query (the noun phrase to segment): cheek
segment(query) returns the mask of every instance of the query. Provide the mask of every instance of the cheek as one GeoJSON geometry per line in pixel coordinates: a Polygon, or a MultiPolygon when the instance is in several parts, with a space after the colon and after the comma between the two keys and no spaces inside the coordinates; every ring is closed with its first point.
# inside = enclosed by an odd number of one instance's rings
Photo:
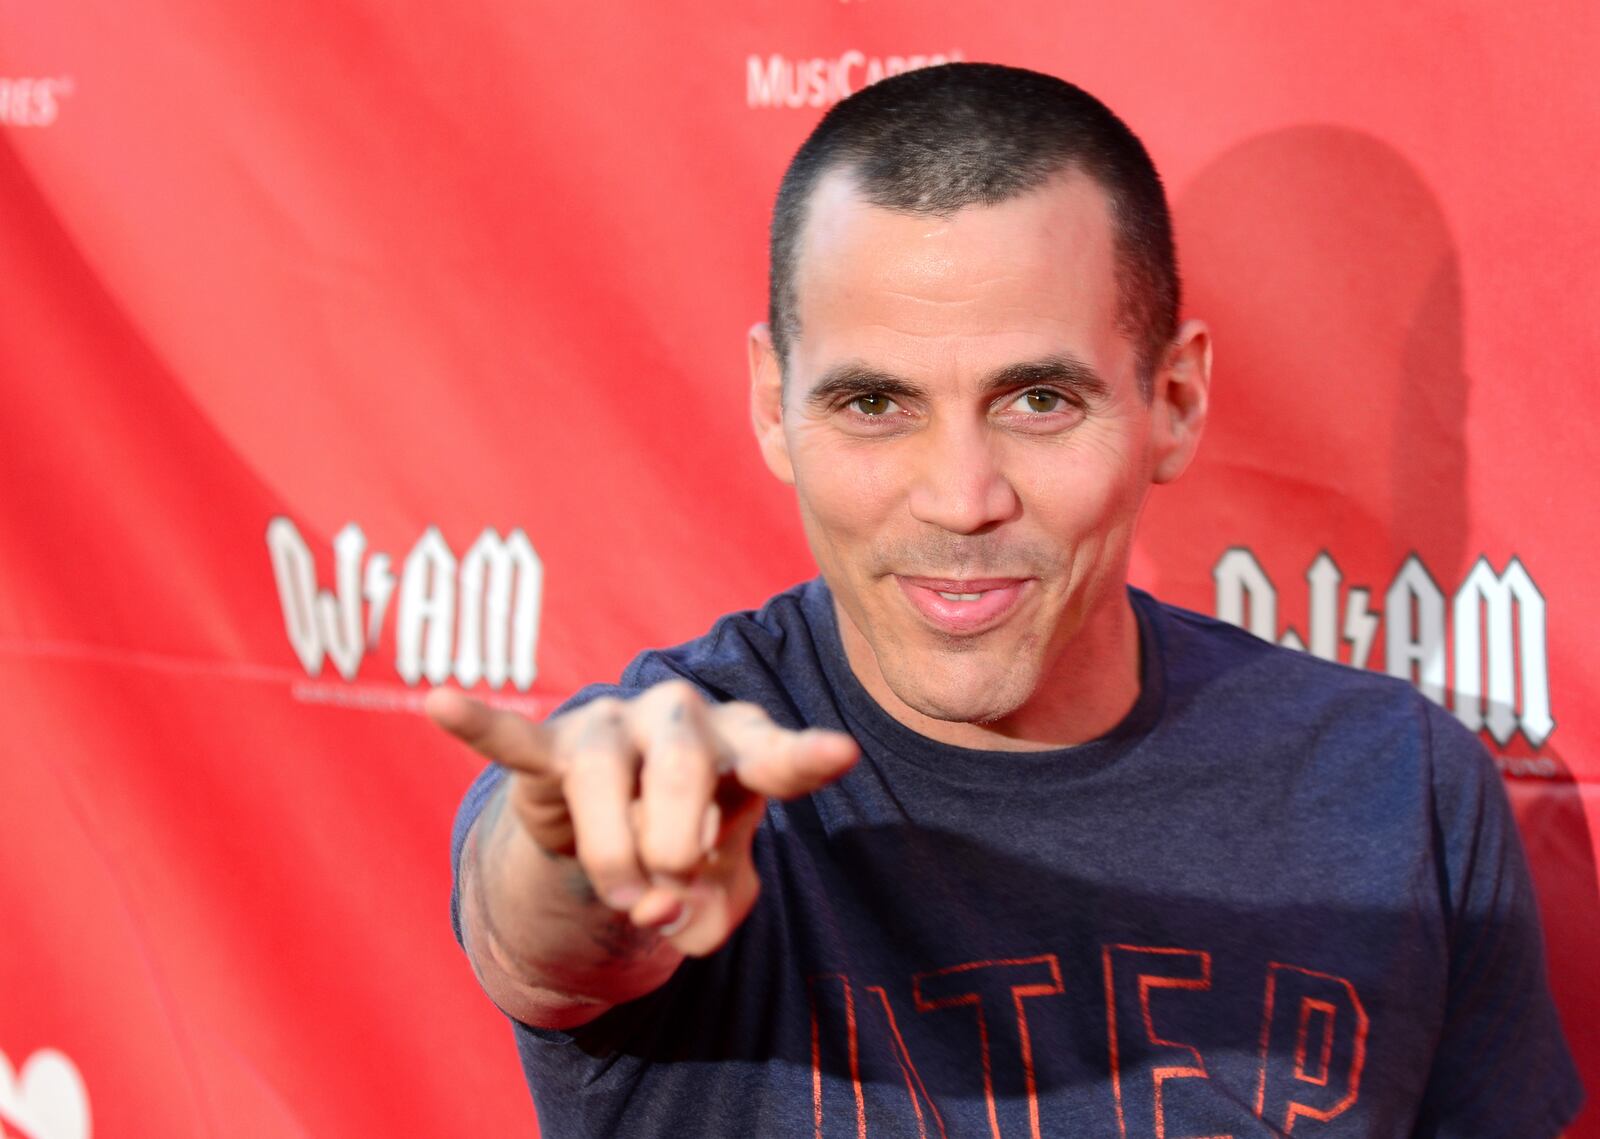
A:
{"type": "Polygon", "coordinates": [[[863,445],[860,441],[835,438],[805,438],[802,434],[791,442],[791,455],[795,458],[796,490],[802,506],[812,523],[833,540],[874,537],[894,517],[897,505],[903,497],[901,474],[889,447],[881,443],[863,445]]]}
{"type": "Polygon", "coordinates": [[[1128,451],[1130,440],[1103,436],[1074,438],[1071,446],[1043,461],[1036,460],[1013,467],[1013,485],[1038,526],[1050,533],[1077,540],[1120,529],[1118,523],[1137,513],[1143,497],[1143,481],[1128,451]]]}

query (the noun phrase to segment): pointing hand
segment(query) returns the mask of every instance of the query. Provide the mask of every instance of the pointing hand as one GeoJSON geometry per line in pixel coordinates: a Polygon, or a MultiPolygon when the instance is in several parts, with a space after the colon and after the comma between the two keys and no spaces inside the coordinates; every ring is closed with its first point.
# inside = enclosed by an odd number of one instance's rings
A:
{"type": "Polygon", "coordinates": [[[817,728],[794,732],[776,725],[759,706],[745,703],[709,704],[688,681],[665,681],[629,699],[600,698],[541,725],[444,688],[430,692],[424,708],[435,722],[511,773],[506,805],[536,844],[552,855],[575,858],[598,898],[642,927],[655,928],[683,954],[704,955],[721,946],[752,908],[759,888],[750,848],[767,798],[798,798],[839,778],[858,760],[858,747],[847,734],[817,728]]]}

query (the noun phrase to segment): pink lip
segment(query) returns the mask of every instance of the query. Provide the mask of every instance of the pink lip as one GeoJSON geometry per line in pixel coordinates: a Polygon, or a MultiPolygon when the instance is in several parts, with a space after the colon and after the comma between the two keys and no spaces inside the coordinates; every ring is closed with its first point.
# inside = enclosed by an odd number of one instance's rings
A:
{"type": "Polygon", "coordinates": [[[942,632],[953,634],[977,634],[998,625],[1017,604],[1027,583],[1027,579],[1003,578],[979,579],[937,579],[894,575],[903,593],[925,620],[942,632]],[[940,593],[980,593],[980,597],[973,601],[951,601],[940,593]]]}

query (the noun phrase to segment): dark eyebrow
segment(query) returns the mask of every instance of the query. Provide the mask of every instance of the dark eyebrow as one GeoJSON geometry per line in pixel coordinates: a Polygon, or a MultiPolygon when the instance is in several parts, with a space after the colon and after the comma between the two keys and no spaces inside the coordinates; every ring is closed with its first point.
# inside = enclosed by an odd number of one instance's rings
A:
{"type": "Polygon", "coordinates": [[[1048,385],[1065,389],[1087,403],[1104,400],[1110,393],[1109,385],[1094,368],[1072,356],[1063,354],[1006,366],[991,374],[983,385],[986,392],[998,392],[1011,389],[1048,385]]]}
{"type": "Polygon", "coordinates": [[[899,399],[916,398],[926,394],[925,389],[909,380],[855,361],[849,361],[830,368],[806,396],[806,402],[814,407],[829,406],[845,397],[869,394],[880,394],[899,399]]]}
{"type": "MultiPolygon", "coordinates": [[[[1013,389],[1047,385],[1064,388],[1086,403],[1104,400],[1110,393],[1109,385],[1094,368],[1070,355],[1058,354],[1037,360],[1016,363],[1000,368],[985,379],[980,390],[987,395],[1013,389]]],[[[878,394],[901,399],[926,396],[926,389],[915,382],[856,361],[847,361],[829,369],[807,395],[806,401],[814,407],[826,407],[847,396],[878,394]]]]}

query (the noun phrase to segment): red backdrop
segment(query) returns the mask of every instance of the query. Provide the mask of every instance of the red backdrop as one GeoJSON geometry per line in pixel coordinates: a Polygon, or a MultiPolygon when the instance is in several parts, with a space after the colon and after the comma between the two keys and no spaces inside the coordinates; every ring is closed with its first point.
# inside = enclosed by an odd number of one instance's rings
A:
{"type": "Polygon", "coordinates": [[[426,686],[450,677],[536,713],[587,680],[612,677],[638,647],[679,641],[812,571],[787,492],[764,473],[746,427],[742,335],[763,314],[766,216],[783,164],[829,101],[881,74],[945,57],[1007,61],[1063,74],[1105,98],[1147,139],[1174,200],[1191,313],[1212,321],[1218,348],[1214,422],[1198,467],[1150,506],[1135,579],[1166,597],[1356,665],[1409,675],[1476,728],[1502,760],[1541,889],[1556,994],[1589,1085],[1600,1088],[1595,831],[1600,808],[1600,693],[1586,646],[1600,616],[1586,440],[1596,336],[1600,100],[1592,66],[1600,9],[1577,0],[1530,9],[1442,4],[1076,4],[874,0],[650,6],[159,0],[141,5],[3,2],[0,9],[0,682],[8,709],[0,787],[0,1132],[38,1139],[526,1134],[534,1127],[506,1025],[482,997],[447,928],[447,827],[476,763],[413,714],[426,686]]]}

